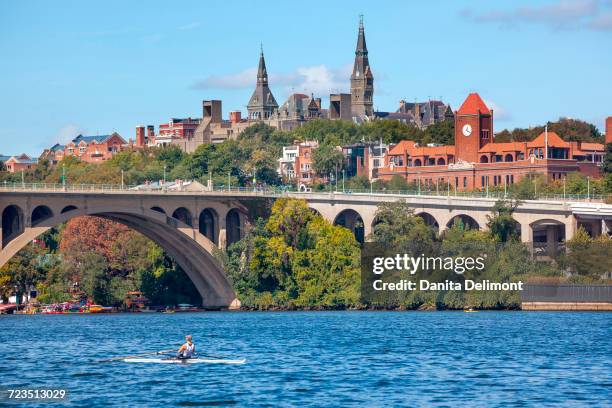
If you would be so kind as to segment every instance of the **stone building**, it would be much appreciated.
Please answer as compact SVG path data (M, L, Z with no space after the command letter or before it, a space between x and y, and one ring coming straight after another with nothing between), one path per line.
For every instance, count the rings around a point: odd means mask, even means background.
M359 26L357 43L355 53L353 70L350 79L351 109L352 114L357 120L361 120L372 117L374 112L373 105L374 79L369 62L363 20L363 16L361 16Z
M256 87L251 97L247 106L248 114L248 119L254 121L269 119L276 111L279 107L268 85L268 77L263 50L262 48L260 53L257 77Z

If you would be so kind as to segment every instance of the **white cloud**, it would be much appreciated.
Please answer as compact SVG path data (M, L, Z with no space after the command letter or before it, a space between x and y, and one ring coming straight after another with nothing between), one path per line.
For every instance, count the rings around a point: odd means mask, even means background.
M85 134L86 130L79 125L74 123L70 123L61 127L51 142L53 144L57 143L64 144L75 138L79 134Z
M600 31L612 31L612 11L607 11L609 12L602 13L594 18L590 21L589 26L592 29Z
M326 95L332 92L346 91L348 88L348 82L351 66L347 65L337 68L330 68L324 65L298 67L293 71L286 73L274 73L270 74L269 82L272 89L280 87L288 94L294 92L313 93L319 95ZM257 68L253 67L234 74L222 75L211 75L194 83L190 88L197 89L247 89L255 87L257 72Z
M494 111L494 119L501 121L505 121L513 119L511 113L506 110L506 109L499 105L495 102L491 100L486 100L484 101L487 106Z
M191 87L193 89L242 89L254 86L257 74L257 68L248 68L238 73L225 75L211 75L201 80L196 81Z
M506 27L515 27L524 23L543 24L557 30L562 29L573 29L584 28L596 30L612 30L612 16L610 12L602 9L610 6L610 2L603 2L599 0L560 0L541 6L526 6L507 11L503 10L492 10L478 13L471 9L467 9L462 12L462 16L475 22L484 23L497 23Z

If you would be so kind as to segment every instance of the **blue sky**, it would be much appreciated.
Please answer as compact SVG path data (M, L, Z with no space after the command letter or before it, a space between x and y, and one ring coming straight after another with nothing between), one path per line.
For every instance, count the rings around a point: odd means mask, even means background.
M58 141L65 142L79 133L104 134L117 131L126 138L133 137L136 124L160 124L172 117L200 117L202 99L222 99L224 112L245 108L254 85L260 43L263 43L272 91L281 104L292 91L313 93L326 99L330 92L347 91L360 13L364 14L370 61L375 77L375 107L383 111L396 109L400 98L410 101L441 97L456 110L469 92L476 91L496 110L496 130L534 125L563 116L585 119L603 128L604 117L612 115L612 0L482 1L401 1L393 2L355 1L263 2L167 1L6 1L0 2L0 154L36 153Z

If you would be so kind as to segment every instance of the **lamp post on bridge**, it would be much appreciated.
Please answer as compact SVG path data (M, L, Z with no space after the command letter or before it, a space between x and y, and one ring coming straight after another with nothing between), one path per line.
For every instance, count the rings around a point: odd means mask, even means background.
M66 188L66 182L65 169L65 165L66 164L62 163L62 183L63 189L65 192Z

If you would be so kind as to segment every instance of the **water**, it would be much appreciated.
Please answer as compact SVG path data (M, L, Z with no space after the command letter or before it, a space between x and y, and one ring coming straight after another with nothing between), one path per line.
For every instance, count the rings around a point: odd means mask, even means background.
M612 406L612 313L502 312L351 312L213 313L160 314L12 316L0 316L0 376L3 386L10 388L37 387L66 388L70 394L67 402L38 404L45 407L66 406L98 407L103 406L346 406L350 405L371 406L551 406L555 405ZM122 362L96 363L97 359L177 347L188 332L192 334L200 352L248 359L243 366L130 364Z

